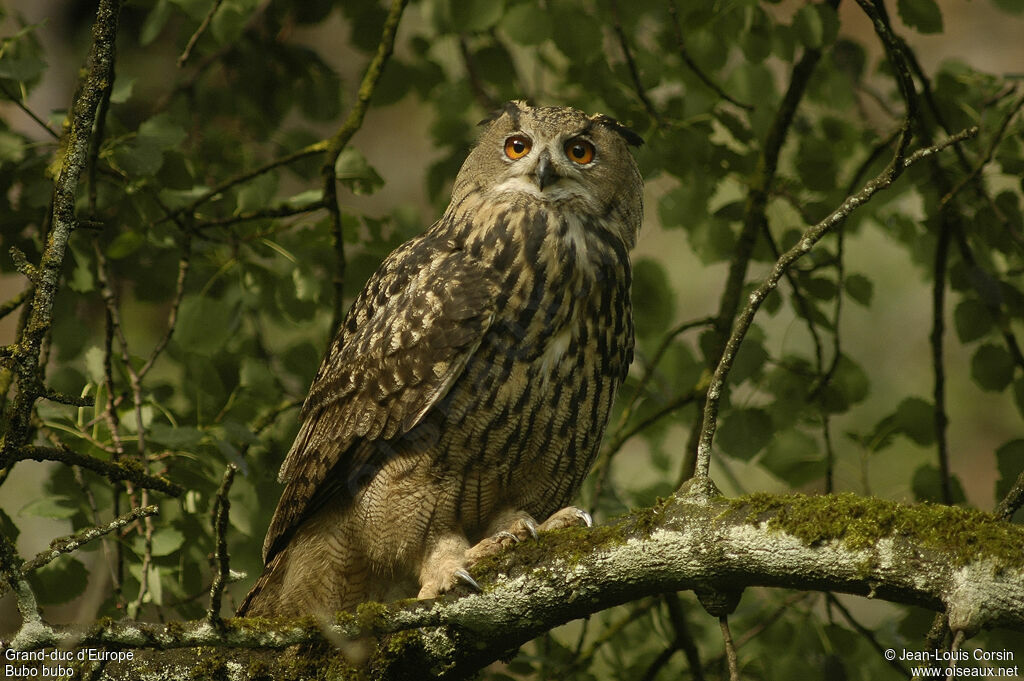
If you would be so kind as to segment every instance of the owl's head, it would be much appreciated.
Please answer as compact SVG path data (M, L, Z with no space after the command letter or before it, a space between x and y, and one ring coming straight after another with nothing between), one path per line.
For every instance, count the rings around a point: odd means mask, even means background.
M642 216L642 178L629 148L644 143L640 136L614 119L601 114L591 115L568 107L531 107L524 102L512 101L483 122L486 128L464 163L455 181L452 199L453 206L471 192L479 192L485 201L549 204L551 208L593 215L607 215L614 211L629 223L627 230L634 237Z

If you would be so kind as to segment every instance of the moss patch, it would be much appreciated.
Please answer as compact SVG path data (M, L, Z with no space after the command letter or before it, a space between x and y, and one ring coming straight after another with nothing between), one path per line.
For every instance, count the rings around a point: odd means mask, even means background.
M847 493L836 495L811 496L796 494L781 495L758 493L730 500L728 513L745 513L745 520L753 525L767 520L770 529L783 531L797 537L810 546L829 541L840 541L852 549L866 549L885 538L898 538L949 554L957 567L979 560L990 559L999 567L1021 567L1024 563L1024 528L1001 521L991 514L977 510L926 503L908 505Z

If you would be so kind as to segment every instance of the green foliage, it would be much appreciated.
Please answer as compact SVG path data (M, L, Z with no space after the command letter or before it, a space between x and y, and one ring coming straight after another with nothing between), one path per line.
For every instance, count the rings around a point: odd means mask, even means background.
M878 37L852 30L831 4L546 1L424 0L412 4L378 84L364 125L334 163L344 260L324 200L322 145L356 105L363 66L376 54L386 10L380 2L224 0L201 31L211 0L140 0L125 7L115 75L99 142L78 192L78 218L100 227L73 232L54 306L46 384L65 393L95 397L94 408L39 402L36 441L163 474L189 490L180 499L147 492L162 513L105 539L123 560L123 584L102 594L102 616L139 609L145 619L203 616L215 542L209 516L225 465L238 464L228 535L233 565L250 578L229 588L228 603L236 603L262 566L259 547L280 488L274 476L298 426L298 410L329 337L336 307L343 309L387 253L436 219L481 118L504 99L521 98L612 114L646 138L636 155L648 185L648 216L633 263L637 358L607 432L645 454L613 456L603 486L589 479L582 496L601 519L674 492L685 469L707 382L736 317L679 331L684 315L719 315L729 267L743 275L733 290L740 306L779 255L889 163L905 106ZM1022 217L1024 158L1019 97L1000 76L983 73L951 52L936 71L921 74L913 149L978 124L979 138L918 165L842 223L794 266L766 301L735 358L723 396L714 456L728 494L769 484L785 489L856 491L921 500L942 499L936 414L947 414L954 502L990 508L1009 491L1024 465L1018 422L987 413L1012 400L1024 416ZM677 614L662 600L642 601L554 631L486 678L655 678L687 678L686 655L662 656L682 635ZM779 616L790 596L767 591L746 595L733 619L735 631L767 624L739 653L747 671L762 678L890 678L895 673L846 618L821 619L821 597L809 594ZM66 151L9 100L0 124L0 269L13 273L12 245L37 264L46 240L54 171ZM12 539L25 519L47 518L77 531L142 503L141 491L114 487L99 475L55 467L40 499L0 511L0 529ZM0 97L22 103L54 73L76 72L43 49L43 31L83 55L87 25L26 24L12 14L0 43ZM45 605L69 602L88 588L87 570L109 571L105 552L94 563L63 556L31 578ZM937 405L929 335L937 246L947 229L943 311L946 402ZM935 0L897 0L890 9L906 39L944 31L943 14ZM719 629L687 594L681 608L708 671L718 670ZM915 647L922 613L898 609L873 616L886 647ZM966 476L972 456L999 445L981 497ZM13 374L0 365L0 405L10 416ZM58 134L65 111L35 111ZM782 132L778 157L767 158L770 135ZM995 0L999 10L1020 14L1017 0ZM879 492L879 469L898 477ZM601 636L613 626L621 629L610 645ZM195 34L183 68L175 65Z

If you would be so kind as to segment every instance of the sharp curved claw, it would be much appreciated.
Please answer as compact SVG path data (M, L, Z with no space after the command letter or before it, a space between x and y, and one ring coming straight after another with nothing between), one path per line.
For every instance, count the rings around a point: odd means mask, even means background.
M582 509L576 509L578 517L584 522L587 527L593 527L593 520L591 514L586 511Z
M538 539L538 535L537 526L533 521L528 519L524 519L523 521L527 531L534 540Z
M502 530L495 535L495 538L502 539L511 539L515 544L520 542L520 538L511 532Z
M455 570L454 575L457 579L465 585L478 592L482 590L479 585L469 574L466 570L460 568L460 569Z

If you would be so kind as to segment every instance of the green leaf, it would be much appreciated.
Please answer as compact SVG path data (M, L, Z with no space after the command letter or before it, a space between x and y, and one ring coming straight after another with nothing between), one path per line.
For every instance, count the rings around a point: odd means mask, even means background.
M633 265L633 297L644 304L635 306L633 312L637 333L641 336L648 336L665 330L675 315L675 302L672 288L665 270L662 264L650 258L637 258Z
M106 253L109 258L116 260L124 258L138 250L145 242L145 237L141 232L133 231L126 231L119 233L107 248Z
M151 547L151 553L155 556L164 556L169 555L181 548L185 540L184 534L175 528L165 527L157 530L153 533Z
M1024 14L1024 0L992 0L994 5L1004 11L1013 14Z
M764 456L758 462L775 475L793 486L805 485L823 476L825 469L825 461L822 451L815 439L801 431L790 428L773 435Z
M1006 497L1022 471L1024 471L1024 439L1016 439L1008 442L996 450L995 454L1000 478L996 481L995 490L995 497L997 501Z
M18 163L23 160L25 153L25 140L21 136L4 130L0 130L0 161L7 162Z
M277 174L272 172L260 175L254 178L239 190L236 202L235 215L264 208L271 204L277 192L278 178Z
M496 25L504 13L504 0L450 0L449 11L453 29L457 32L464 33L472 33L485 31Z
M552 37L552 18L547 12L539 11L536 5L532 3L524 3L510 8L502 20L500 26L512 40L521 45L536 45Z
M29 574L29 580L41 605L52 605L69 602L78 596L85 590L88 580L88 573L84 565L74 557L64 556L51 563Z
M988 309L981 301L973 298L965 298L956 307L954 311L954 321L959 339L965 344L981 338L989 333L995 324Z
M98 384L104 382L105 370L105 353L103 349L97 346L91 346L85 353L85 359L86 369L92 382Z
M943 24L942 15L938 5L934 0L897 0L897 10L902 20L909 26L924 34L939 33L943 32Z
M807 48L819 49L833 42L838 34L839 23L836 11L823 3L805 4L799 9L794 17L793 25L800 40Z
M984 390L996 392L1004 390L1013 379L1014 362L1009 352L1004 346L988 343L979 347L972 358L971 365L971 375L975 382Z
M142 46L146 46L153 42L159 35L162 31L167 21L171 14L171 6L168 0L158 0L146 17L144 21L140 32L139 41ZM113 96L110 101L114 101ZM117 87L115 84L115 91Z
M335 165L335 169L337 180L347 187L355 194L359 195L375 193L385 182L358 150L348 146L339 156Z
M926 464L916 470L911 484L911 488L917 500L938 503L944 503L941 482L941 474L938 468L931 464ZM951 502L955 504L966 502L964 490L957 476L951 474L949 482L951 498Z
M717 441L723 451L737 458L749 460L770 442L772 435L772 422L768 413L761 409L753 408L735 410L729 413L719 429Z
M862 367L847 356L843 354L837 363L835 371L829 384L822 393L822 405L832 413L842 413L850 409L853 405L864 401L868 396L870 389L870 380Z
M71 498L60 496L45 496L28 503L19 510L19 515L23 515L56 519L69 519L78 512L77 506Z
M845 277L844 284L845 290L852 300L866 307L870 306L873 296L873 282L865 276L861 274L850 274Z
M187 134L180 124L168 113L161 113L143 122L139 127L137 137L137 144L151 144L162 150L177 148L186 139Z
M204 436L203 432L191 426L181 426L177 427L162 423L152 423L147 432L147 438L152 441L171 449L190 450L200 443Z
M893 417L893 425L897 431L905 435L919 445L926 446L933 444L935 440L935 412L933 404L923 399L916 397L905 398L899 405Z
M177 327L173 337L176 344L184 350L202 355L212 355L222 348L234 332L234 306L223 301L207 297L189 296L182 301Z
M0 531L11 543L15 542L20 533L19 529L12 519L7 514L1 507L0 510Z

